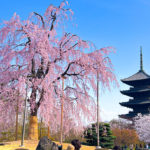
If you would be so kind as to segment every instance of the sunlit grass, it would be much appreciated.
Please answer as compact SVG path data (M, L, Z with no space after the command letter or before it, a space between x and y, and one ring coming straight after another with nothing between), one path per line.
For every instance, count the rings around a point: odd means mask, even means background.
M16 149L20 150L18 149L22 150L20 149L25 150L25 149L32 150L36 150L37 144L38 146L38 141L30 140L25 140L24 143L24 147L19 147L20 144L21 146L21 141L6 142L5 145L1 146L0 145L0 150L18 150ZM81 150L95 150L95 147L93 146L86 146L82 145ZM67 149L67 146L70 144L68 143L63 143L63 149ZM58 142L55 143L60 144Z

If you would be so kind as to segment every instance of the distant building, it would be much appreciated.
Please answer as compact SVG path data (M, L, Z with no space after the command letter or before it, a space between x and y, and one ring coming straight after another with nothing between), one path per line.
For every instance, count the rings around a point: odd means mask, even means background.
M129 90L125 90L121 91L121 93L132 98L127 102L124 102L120 103L120 105L125 107L133 109L131 112L130 110L128 114L125 114L119 115L119 117L130 120L132 120L133 117L137 116L138 113L145 114L149 114L150 110L150 75L147 74L143 69L143 62L142 49L141 47L140 58L140 70L138 72L131 76L127 78L120 80L124 83L130 86L131 86Z

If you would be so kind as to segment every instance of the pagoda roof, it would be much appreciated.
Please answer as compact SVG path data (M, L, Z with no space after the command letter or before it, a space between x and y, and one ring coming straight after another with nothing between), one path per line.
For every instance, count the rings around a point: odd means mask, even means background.
M134 119L135 115L136 117L138 113L131 111L130 110L128 114L123 114L118 116L121 118L128 119L128 120L132 120L133 117ZM150 114L148 113L143 113L146 114Z
M131 114L133 115L129 114L131 115L127 114L123 114L118 116L121 118L127 119L132 121L134 119L131 119L137 115L135 114L136 115Z
M149 75L142 70L139 70L138 72L127 78L120 80L125 83L128 82L141 80L150 79L150 75Z
M128 114L123 114L118 116L125 119L129 119L129 120L138 115L136 114L138 113L131 111L130 110Z
M125 95L129 95L129 96L134 94L141 93L150 92L150 88L142 88L144 89L140 88L136 89L134 88L130 88L130 90L126 90L120 91L121 93Z
M146 99L148 100L130 100L127 102L121 102L120 105L128 107L132 108L133 104L135 107L135 105L139 105L150 104L150 99ZM132 107L130 107L130 106L131 106Z
M145 72L143 68L143 58L142 51L142 47L140 47L140 70L136 73L129 77L121 80L123 82L130 85L137 85L137 82L135 81L141 81L146 80L146 82L148 78L148 81L150 81L150 75L149 75L146 73ZM147 83L149 84L150 82ZM145 84L144 82L143 84Z

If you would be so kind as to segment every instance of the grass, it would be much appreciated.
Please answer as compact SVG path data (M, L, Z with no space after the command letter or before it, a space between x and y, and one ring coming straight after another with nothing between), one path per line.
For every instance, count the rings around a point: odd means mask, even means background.
M0 150L36 150L37 144L38 146L38 141L30 140L25 140L24 143L24 147L20 147L19 145L21 145L21 141L6 142L4 144L6 145L0 145ZM88 146L82 145L81 150L95 150L95 146ZM63 143L63 148L64 150L68 148L66 147L70 144L68 143ZM55 143L59 144L59 142L57 142Z

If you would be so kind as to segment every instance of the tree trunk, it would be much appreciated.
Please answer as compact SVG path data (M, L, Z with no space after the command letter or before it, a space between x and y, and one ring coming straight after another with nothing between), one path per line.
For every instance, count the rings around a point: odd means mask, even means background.
M17 100L16 113L16 125L15 138L16 142L18 139L18 98Z
M50 137L50 123L49 121L48 128L48 134L47 135L49 139Z
M18 122L19 108L18 106L19 102L19 91L17 91L18 95L17 93L17 100L16 113L16 125L15 138L16 142L18 139Z
M50 129L48 125L48 134L47 135L49 139L50 137Z
M38 121L37 116L32 116L31 114L30 118L29 127L29 139L32 140L38 140Z

